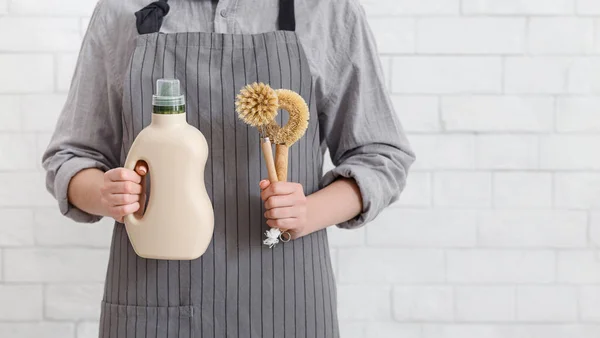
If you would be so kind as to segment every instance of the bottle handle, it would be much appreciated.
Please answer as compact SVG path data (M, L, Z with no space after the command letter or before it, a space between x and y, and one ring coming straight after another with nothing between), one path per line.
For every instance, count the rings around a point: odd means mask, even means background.
M124 216L124 223L127 225L133 226L135 227L140 225L144 219L144 214L140 215L137 214L140 210L137 212L130 214ZM146 163L146 168L147 170L146 175L148 174L150 169L147 161L141 158L131 159L128 158L124 166L125 169L134 170L134 172L138 162L143 161ZM140 195L144 195L144 185L143 187L145 176L142 176L142 186L143 186L142 191ZM142 205L140 201L140 208Z

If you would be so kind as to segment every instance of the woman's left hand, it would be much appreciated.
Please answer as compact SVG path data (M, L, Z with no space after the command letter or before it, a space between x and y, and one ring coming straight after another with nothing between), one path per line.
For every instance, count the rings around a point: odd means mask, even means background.
M308 216L307 200L302 185L297 183L287 182L276 182L272 184L267 180L260 181L261 195L266 210L265 215L267 219L267 223L270 227L288 231L292 235L292 239L296 239L306 235L311 232L307 225Z

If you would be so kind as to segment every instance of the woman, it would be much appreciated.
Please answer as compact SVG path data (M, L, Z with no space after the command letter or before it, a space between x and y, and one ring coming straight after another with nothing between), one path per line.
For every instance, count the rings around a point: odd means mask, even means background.
M332 224L349 229L361 227L397 198L414 157L388 98L373 38L357 0L332 1L246 0L207 1L195 0L163 0L150 4L145 0L101 0L97 5L83 43L68 99L43 160L49 191L57 198L61 213L79 222L95 222L105 215L115 219L100 325L100 337L338 337L335 285L329 255L326 227ZM211 245L202 257L193 261L171 261L149 260L135 256L122 223L123 216L139 210L143 167L137 172L120 168L135 137L151 120L150 98L157 78L180 78L187 100L187 122L199 128L208 140L210 154L204 179L215 210L215 230ZM268 82L274 88L290 88L304 97L310 108L310 124L305 137L290 149L289 183L269 184L260 154L259 135L236 118L234 96L247 82ZM261 244L266 225L290 229L294 240L270 249ZM323 155L328 147L335 169L321 176Z

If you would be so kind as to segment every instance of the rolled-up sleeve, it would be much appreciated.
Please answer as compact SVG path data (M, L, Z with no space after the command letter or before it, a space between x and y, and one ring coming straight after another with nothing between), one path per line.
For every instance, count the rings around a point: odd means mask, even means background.
M406 137L389 98L380 61L374 39L361 6L354 0L349 0L344 9L334 14L337 22L329 26L336 28L331 33L332 44L324 60L326 72L321 78L317 88L320 92L318 104L320 125L335 168L325 174L320 183L323 188L341 177L352 178L357 182L362 197L363 207L361 214L352 219L337 226L343 228L357 228L374 219L381 210L397 200L406 183L409 168L415 160L415 156Z
M102 218L80 210L69 202L67 194L70 181L80 171L90 168L96 168L106 171L119 165L121 141L120 94L114 74L111 49L106 40L105 24L100 1L95 9L83 41L66 102L57 122L56 128L49 144L42 157L42 164L46 172L46 188L57 199L59 208L62 214L78 222L95 222Z

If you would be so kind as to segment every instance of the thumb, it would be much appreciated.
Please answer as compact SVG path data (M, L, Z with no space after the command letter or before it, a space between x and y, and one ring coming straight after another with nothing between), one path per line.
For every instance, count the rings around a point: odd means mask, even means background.
M139 161L136 165L135 170L138 175L143 176L148 172L148 167L145 161Z
M269 180L263 180L261 181L260 181L259 185L261 190L263 190L269 187L270 185L271 184Z

